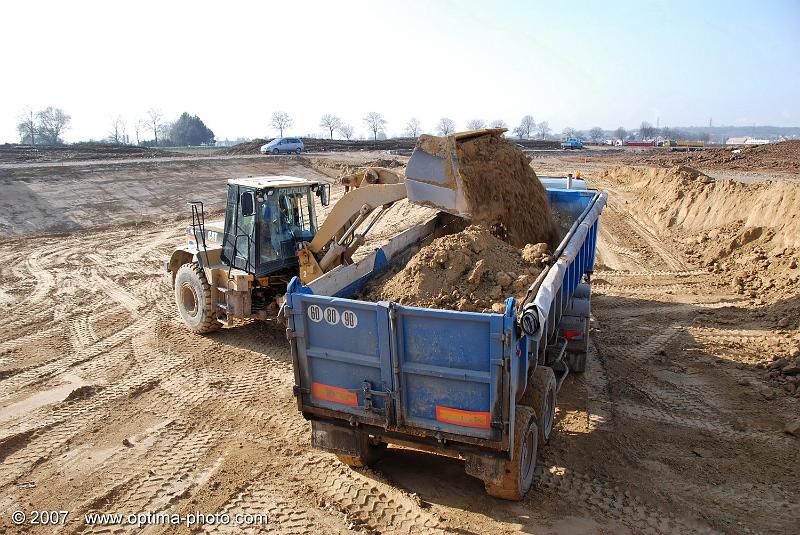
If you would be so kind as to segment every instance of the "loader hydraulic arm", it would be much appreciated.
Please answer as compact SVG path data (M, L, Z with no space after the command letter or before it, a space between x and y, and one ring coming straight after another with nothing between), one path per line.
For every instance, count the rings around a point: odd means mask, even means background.
M320 227L312 241L303 243L298 253L300 279L305 284L314 280L339 265L350 262L353 254L363 242L363 236L372 226L388 207L407 196L403 176L391 169L377 168L367 168L366 170L343 177L341 181L348 190L333 207ZM374 216L360 235L355 232L376 210L380 210Z

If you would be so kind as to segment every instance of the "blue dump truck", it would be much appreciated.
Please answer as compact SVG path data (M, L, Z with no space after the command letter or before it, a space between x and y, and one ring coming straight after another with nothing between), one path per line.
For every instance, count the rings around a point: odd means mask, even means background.
M606 194L588 188L582 180L542 177L552 209L561 221L572 224L553 256L553 263L545 268L521 301L508 297L504 313L480 313L420 308L389 302L369 302L353 299L366 282L392 264L408 257L435 236L447 213L402 233L361 261L338 268L304 286L296 276L289 285L284 308L295 373L294 391L300 412L311 422L313 446L333 453L350 466L366 466L378 460L389 444L465 459L465 472L484 481L488 494L510 500L520 500L532 484L538 449L552 434L557 393L568 374L585 371L590 309L590 276L593 270L599 216L606 202Z

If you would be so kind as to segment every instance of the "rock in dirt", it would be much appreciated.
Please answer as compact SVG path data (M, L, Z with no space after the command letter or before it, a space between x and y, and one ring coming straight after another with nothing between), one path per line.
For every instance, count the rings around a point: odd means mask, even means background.
M793 420L786 424L785 428L785 432L792 435L796 437L800 437L800 418Z
M520 250L497 238L486 228L473 224L460 232L439 238L420 249L400 271L394 273L390 272L368 285L363 298L370 301L387 300L405 305L482 312L492 311L504 312L503 298L510 296L523 297L541 270L524 259Z

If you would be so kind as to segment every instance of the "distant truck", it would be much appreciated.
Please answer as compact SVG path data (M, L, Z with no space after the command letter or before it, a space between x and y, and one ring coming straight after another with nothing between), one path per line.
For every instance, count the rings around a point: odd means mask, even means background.
M563 140L560 145L561 149L568 150L578 150L583 148L583 142L578 138L574 137L570 137Z
M685 151L685 152L705 149L705 145L703 141L699 141L679 140L675 141L669 140L664 140L661 146L671 151Z
M625 141L623 146L634 147L655 147L655 141Z

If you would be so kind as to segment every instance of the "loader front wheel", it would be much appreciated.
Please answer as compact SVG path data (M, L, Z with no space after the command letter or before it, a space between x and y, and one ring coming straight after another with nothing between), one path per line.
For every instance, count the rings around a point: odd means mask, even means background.
M188 263L182 265L178 270L175 277L175 298L177 307L183 321L192 332L199 333L206 333L216 330L221 326L215 316L212 305L211 289L201 268L196 263Z
M485 488L487 493L492 496L508 500L521 500L529 489L533 481L537 455L538 443L538 432L534 412L532 408L522 405L516 405L514 431L514 446L512 458L505 463L503 477L497 482L485 481Z

